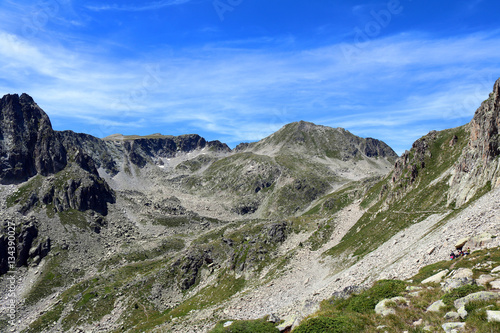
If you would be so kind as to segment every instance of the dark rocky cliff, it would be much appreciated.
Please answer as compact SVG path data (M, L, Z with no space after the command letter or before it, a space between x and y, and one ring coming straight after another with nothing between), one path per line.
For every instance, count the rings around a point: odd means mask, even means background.
M28 94L16 95L5 95L0 101L0 184L13 184L22 182L37 174L46 175L52 174L64 169L67 163L67 156L66 151L52 128L49 118Z
M36 206L43 204L52 205L56 211L75 209L80 211L91 210L107 215L107 203L114 202L114 193L104 180L99 177L94 160L81 149L84 140L75 143L77 137L66 134L60 134L53 130L48 115L26 94L20 95L5 95L0 102L0 183L5 184L23 183L35 175L44 177L28 182L11 199L11 204L18 204L22 213L26 213ZM84 141L92 142L88 135Z

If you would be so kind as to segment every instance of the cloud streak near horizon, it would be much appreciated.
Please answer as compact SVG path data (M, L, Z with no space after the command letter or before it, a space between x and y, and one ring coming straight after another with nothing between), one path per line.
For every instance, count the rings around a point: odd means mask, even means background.
M211 140L220 140L234 146L240 142L260 140L289 122L303 120L334 127L343 127L357 135L384 140L399 153L410 148L413 141L430 130L454 127L469 121L482 100L486 99L500 72L497 56L500 43L500 30L478 31L450 36L438 37L417 31L405 31L367 40L356 46L359 51L347 57L343 49L350 39L336 40L305 46L299 45L289 36L262 36L258 38L218 39L178 47L158 45L152 50L133 57L116 57L122 49L120 44L107 52L98 52L81 41L78 48L54 38L34 39L25 37L0 24L0 92L5 93L29 93L50 116L55 128L59 130L69 129L103 137L116 133L145 135L156 132L176 135L195 132ZM143 6L169 6L188 2L187 0L153 2ZM76 38L77 34L67 34L62 40ZM207 33L216 33L217 29L206 29ZM108 10L125 10L125 6ZM48 22L46 30L53 29Z
M87 5L86 8L93 11L128 11L132 12L137 11L145 11L158 10L166 7L178 5L182 5L192 1L193 0L162 0L164 1L159 1L138 5L122 5L118 4L104 5Z

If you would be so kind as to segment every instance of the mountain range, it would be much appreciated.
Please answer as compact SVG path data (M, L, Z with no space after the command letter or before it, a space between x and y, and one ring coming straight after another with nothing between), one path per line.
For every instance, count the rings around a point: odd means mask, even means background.
M371 138L361 138L342 128L333 128L302 121L288 124L259 142L243 143L232 149L218 141L208 141L196 134L133 136L117 134L101 139L86 134L53 130L48 116L29 95L5 95L0 102L0 215L3 231L0 237L0 287L3 295L9 287L6 277L14 273L18 282L15 301L20 332L86 331L91 332L208 332L221 320L270 318L283 331L297 328L319 309L320 302L347 288L357 291L379 279L409 279L423 266L443 260L456 240L487 233L492 236L485 246L499 246L496 236L500 231L496 205L500 183L500 80L496 81L489 98L482 103L469 124L442 131L432 131L415 142L410 150L398 156L385 142ZM9 225L15 225L16 239L15 268L9 267ZM1 330L10 327L6 311L0 318Z

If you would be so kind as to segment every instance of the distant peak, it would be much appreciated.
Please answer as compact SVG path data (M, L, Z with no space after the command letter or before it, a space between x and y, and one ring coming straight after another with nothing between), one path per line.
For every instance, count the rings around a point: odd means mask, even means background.
M25 93L24 93L20 96L17 94L7 94L2 97L2 100L5 101L10 101L14 100L16 103L25 104L36 104L31 96Z
M20 97L20 101L21 103L30 104L35 104L35 103L32 97L29 95L25 93L23 93Z

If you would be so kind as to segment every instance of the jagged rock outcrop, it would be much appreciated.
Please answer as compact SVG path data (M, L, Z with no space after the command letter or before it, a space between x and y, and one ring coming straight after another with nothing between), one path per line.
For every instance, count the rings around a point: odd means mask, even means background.
M90 135L82 133L76 133L72 131L62 131L57 133L62 143L68 151L76 149L91 159L97 168L102 168L112 176L116 175L119 171L119 167L116 160L119 150L110 143Z
M456 201L458 205L462 204L473 198L476 193L496 187L500 185L500 137L499 133L500 125L500 78L495 83L492 92L487 100L483 101L481 105L476 111L472 120L468 125L470 133L468 144L463 150L462 155L456 165L454 171L454 175L451 181L452 192L448 200L450 201Z
M64 174L48 179L39 192L39 196L43 204L52 206L55 212L61 212L73 209L80 211L92 210L106 216L108 212L107 203L115 203L115 194L108 184L95 173L85 172L85 170L73 165L63 172Z
M15 95L5 95L0 101L0 184L13 184L22 182L33 176L38 174L46 176L64 169L67 163L67 157L66 150L53 130L49 118L28 94Z
M47 237L39 237L39 229L37 220L33 217L30 218L20 219L16 221L10 219L6 221L0 226L2 233L0 236L0 275L5 274L9 269L8 257L15 257L15 267L27 266L32 262L36 264L50 252L51 248L51 239ZM9 238L8 225L16 225L17 232L14 243L15 253L13 256L9 248L13 248L11 241L9 245Z
M405 177L406 184L410 185L414 183L419 173L419 170L425 169L425 162L426 158L431 158L432 156L429 145L429 143L435 141L437 136L437 132L432 130L429 134L419 139L413 143L411 151L406 151L396 160L392 177L392 182L394 183L401 182Z

